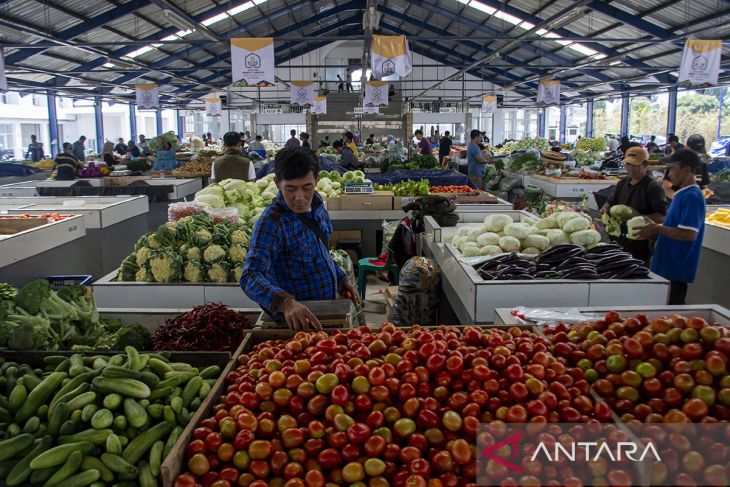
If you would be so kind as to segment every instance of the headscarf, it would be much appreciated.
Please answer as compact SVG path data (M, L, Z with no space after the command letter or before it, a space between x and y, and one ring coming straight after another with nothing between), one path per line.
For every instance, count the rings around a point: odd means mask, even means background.
M103 148L102 154L113 154L114 152L114 148L115 146L113 142L109 141L108 141L104 143Z
M612 152L616 151L619 145L619 141L615 139L610 139L607 143L608 150Z

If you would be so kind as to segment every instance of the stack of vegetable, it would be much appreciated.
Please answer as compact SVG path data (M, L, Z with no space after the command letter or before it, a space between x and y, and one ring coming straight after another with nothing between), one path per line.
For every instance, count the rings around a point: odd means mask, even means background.
M138 172L145 172L152 168L148 161L144 158L139 158L134 160L130 160L126 162L126 166L129 171Z
M512 154L505 163L505 166L509 171L517 173L532 171L537 170L542 164L541 160L534 151L529 151L521 153Z
M500 148L493 148L493 154L510 154L519 150L536 149L540 151L544 151L549 149L548 140L540 137L524 137L518 141L512 142L508 142Z
M170 283L175 282L239 282L248 247L250 228L242 223L235 224L225 220L215 223L213 217L206 212L199 212L174 222L167 222L154 232L150 232L141 237L135 245L135 250L121 264L118 280L127 281Z
M599 245L587 250L579 246L568 244L563 244L551 248L533 260L513 253L497 257L474 267L484 280L509 280L566 279L591 280L600 279L640 279L649 277L649 269L645 266L643 261L635 259L618 245L612 244Z
M274 182L274 174L270 174L254 182L250 182L234 179L228 179L205 187L195 195L195 201L205 207L217 208L232 207L236 208L242 223L247 223L252 227L265 207L276 197L278 190Z
M392 184L374 184L373 187L375 191L392 191L395 196L424 196L429 194L429 181L425 179L421 179L420 181L407 180Z
M430 154L423 154L417 153L412 156L410 160L402 163L391 163L386 166L381 162L381 171L386 172L398 169L415 170L444 169L436 157Z
M401 165L405 160L406 156L406 152L402 145L396 142L393 146L388 148L385 152L380 155L379 160L381 172L386 172L390 170L391 166Z
M446 242L451 243L465 257L494 255L506 252L520 252L526 254L538 254L556 245L570 243L584 247L590 247L599 243L602 237L592 226L591 220L577 212L560 212L543 219L527 222L514 222L511 216L503 214L492 214L487 216L482 227L461 227L457 234L446 236Z
M585 137L578 140L575 146L575 150L594 152L605 152L607 148L606 141L604 137Z
M157 486L161 463L181 434L192 414L206 397L220 372L218 365L199 370L184 363L175 363L159 354L140 354L132 347L126 347L126 353L110 357L73 355L69 357L49 356L44 359L46 371L32 369L29 365L6 362L0 367L7 395L0 395L0 433L4 439L0 443L0 477L7 486L31 485L80 487L90 485L139 485L146 487Z
M619 204L611 207L608 212L604 213L601 217L601 221L605 224L606 233L611 236L618 237L622 235L622 227L631 217L633 213L632 208L626 205Z
M335 198L340 196L344 188L344 183L351 182L364 183L371 182L365 176L364 172L358 170L354 171L347 171L341 175L336 171L320 171L317 187L318 194L324 199L329 198Z
M730 228L730 208L719 208L713 212L706 215L706 222L714 225L721 226L725 228Z
M590 166L604 159L604 152L600 151L591 151L575 150L572 155L576 162L578 166Z
M245 314L233 310L226 305L211 303L195 307L190 311L168 320L161 326L156 329L153 340L155 350L187 351L235 351L243 337L244 331L253 328Z
M172 171L173 176L179 177L192 178L210 176L213 162L211 158L201 158L196 161L189 162L177 168Z
M172 150L175 150L180 144L179 140L176 135L172 130L163 134L148 140L148 146L151 152L155 152L164 148L164 143L167 142L171 145Z
M478 193L479 191L467 185L451 185L447 186L431 186L428 190L432 193L444 193L455 194L474 193Z

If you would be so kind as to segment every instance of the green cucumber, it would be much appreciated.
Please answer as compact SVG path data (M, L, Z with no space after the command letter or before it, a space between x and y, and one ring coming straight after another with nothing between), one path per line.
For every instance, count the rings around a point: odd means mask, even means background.
M177 425L172 431L165 444L162 457L164 460L172 449L175 444L183 432L183 428Z
M70 364L69 369L69 376L73 378L86 372L87 370L84 364L83 357L79 354L75 354L69 357Z
M29 418L23 428L23 432L26 433L35 434L39 429L41 424L39 416L34 416Z
M106 442L108 437L113 433L111 429L89 429L70 435L58 437L59 444L75 443L80 442L90 442L96 445L102 445Z
M195 376L188 382L183 390L181 397L182 397L184 406L187 407L195 396L197 395L199 390L203 383L203 379L199 376Z
M150 466L146 461L141 461L139 464L139 481L140 487L157 487L158 484L156 479L153 475L151 471Z
M176 416L172 408L168 405L167 404L164 408L163 413L163 417L165 421L170 423L175 424L177 420L176 421Z
M96 393L92 391L89 391L84 393L69 400L67 403L71 411L79 410L83 409L87 405L93 403L96 399Z
M121 395L114 393L110 393L112 394L107 394L104 398L103 403L104 407L110 410L114 410L118 408L122 403L123 399Z
M128 364L130 369L136 372L140 371L144 366L142 363L142 360L139 353L135 348L130 346L126 346L125 351L127 354Z
M61 388L55 395L51 402L50 406L52 407L65 395L74 390L83 384L89 385L87 384L97 375L99 371L90 371L75 377L64 384ZM80 392L86 392L85 390Z
M113 482L114 478L114 473L99 459L95 457L91 456L85 456L82 461L81 468L83 471L90 470L97 470L100 472L101 480L107 484Z
M99 408L95 404L91 403L93 404L87 404L82 410L82 421L86 422L90 422L93 416L95 415Z
M59 399L56 402L55 398L51 402L50 411L53 415L53 411L57 404L61 402L66 402L67 406L71 399L79 396L84 393L88 392L91 387L89 383L84 383L79 385L74 389L60 396L60 398L58 394L55 396Z
M131 463L122 458L121 456L109 453L103 453L101 456L101 461L112 471L122 475L134 477L139 474L139 470Z
M172 395L174 388L170 387L158 388L160 387L154 389L148 399L152 402L162 399L166 398Z
M174 370L170 367L168 363L164 361L154 357L150 357L148 361L149 367L153 369L157 375L163 377L167 372L171 372Z
M34 374L26 374L23 378L23 384L27 389L28 391L32 391L36 387L43 381Z
M106 359L102 357L95 357L91 365L92 369L95 370L102 369L108 366L108 363Z
M100 472L95 469L90 469L77 474L70 477L64 482L70 486L77 487L85 487L97 481L100 477Z
M107 436L105 448L108 453L116 455L121 455L123 450L122 451L122 446L119 437L115 434L111 434Z
M55 409L49 419L48 428L48 433L55 438L59 433L61 425L69 418L70 412L69 408L65 402L61 402L56 405Z
M35 446L22 459L14 463L13 467L6 476L0 476L5 479L6 485L10 487L18 486L24 484L31 474L30 463L34 458L50 448L53 443L53 440L51 436L47 435L35 442Z
M103 409L98 409L91 419L91 426L96 429L104 429L109 428L112 426L114 419L113 413L104 407Z
M137 463L150 449L155 442L159 441L168 436L175 426L172 423L164 422L156 425L146 430L131 441L124 450L122 455L125 460L133 464Z
M75 451L69 456L64 464L44 483L43 487L53 487L60 484L73 475L79 470L83 459L83 454L79 451ZM75 485L74 483L69 485Z
M174 397L170 402L170 406L176 414L179 414L183 407L183 399L180 397Z
M111 366L121 366L124 362L124 358L126 358L122 355L118 354L113 356L109 359L108 364Z
M101 375L102 377L111 378L124 378L140 380L142 374L139 372L125 367L117 366L108 366L103 369Z
M209 379L216 378L220 375L221 369L218 365L212 365L200 371L199 376L203 379Z
M3 461L11 459L25 451L33 444L35 437L31 434L27 433L23 433L11 438L1 441L0 442L0 461Z
M123 378L119 379L111 379L103 377L97 377L91 382L94 387L102 392L109 393L116 393L137 399L144 399L149 397L151 393L149 386L142 382L134 379L127 379Z
M16 423L12 423L8 425L7 430L7 434L11 437L16 437L21 434L21 430L20 426Z
M147 419L147 412L138 402L131 398L126 398L124 401L124 413L127 418L127 421L132 427L139 428L144 425Z
M201 386L198 392L198 397L202 400L204 400L210 392L211 391L211 387L208 383L204 382Z
M142 372L140 375L140 380L146 384L151 388L155 388L160 382L159 377L155 374L151 372Z
M25 423L31 416L35 415L41 405L46 403L67 375L62 372L54 372L49 375L35 388L30 392L26 400L14 416L17 423Z
M163 417L164 405L160 404L152 404L148 406L147 411L150 416L155 419L159 419Z
M69 443L60 445L53 448L42 453L31 461L30 466L31 469L39 469L57 466L64 464L70 455L76 451L81 451L83 454L88 453L93 450L94 446L91 442L78 442L76 443Z
M31 470L30 483L34 485L41 484L51 477L58 469L57 467L51 467L42 469Z
M28 391L25 385L21 384L17 384L13 389L8 399L10 409L10 413L15 414L21 407L27 398L28 396Z
M127 419L126 417L122 415L117 415L119 416L116 416L113 423L113 427L118 430L126 430L127 428Z
M164 448L164 442L160 440L154 443L150 451L149 461L150 469L152 473L155 477L159 477L161 470L162 459L163 460L162 456Z
M55 367L54 372L67 372L70 366L70 362L69 358L64 358L64 360L62 361Z

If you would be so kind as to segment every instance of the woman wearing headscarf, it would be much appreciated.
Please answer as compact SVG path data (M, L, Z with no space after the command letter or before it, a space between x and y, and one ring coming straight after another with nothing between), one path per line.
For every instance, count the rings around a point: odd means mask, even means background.
M138 158L141 156L141 152L139 148L135 143L133 140L129 140L128 146L128 150L127 154L130 158Z
M110 141L106 141L103 146L102 155L104 163L111 169L112 165L118 164L114 155L115 149L115 144Z

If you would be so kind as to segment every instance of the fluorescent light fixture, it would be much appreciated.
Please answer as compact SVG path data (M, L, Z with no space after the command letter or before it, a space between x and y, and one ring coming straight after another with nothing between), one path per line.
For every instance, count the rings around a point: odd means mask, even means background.
M152 46L145 46L127 55L126 57L129 58L133 59L154 49ZM159 46L159 44L156 45Z
M108 63L103 64L103 67L107 68L111 68L115 67L115 64L107 62Z
M201 21L201 24L205 26L209 26L216 23L226 19L227 17L228 19L228 14L225 12L222 13L217 15Z
M254 2L252 1L248 1L238 6L228 10L227 13L229 16L233 16L245 11L255 6Z

